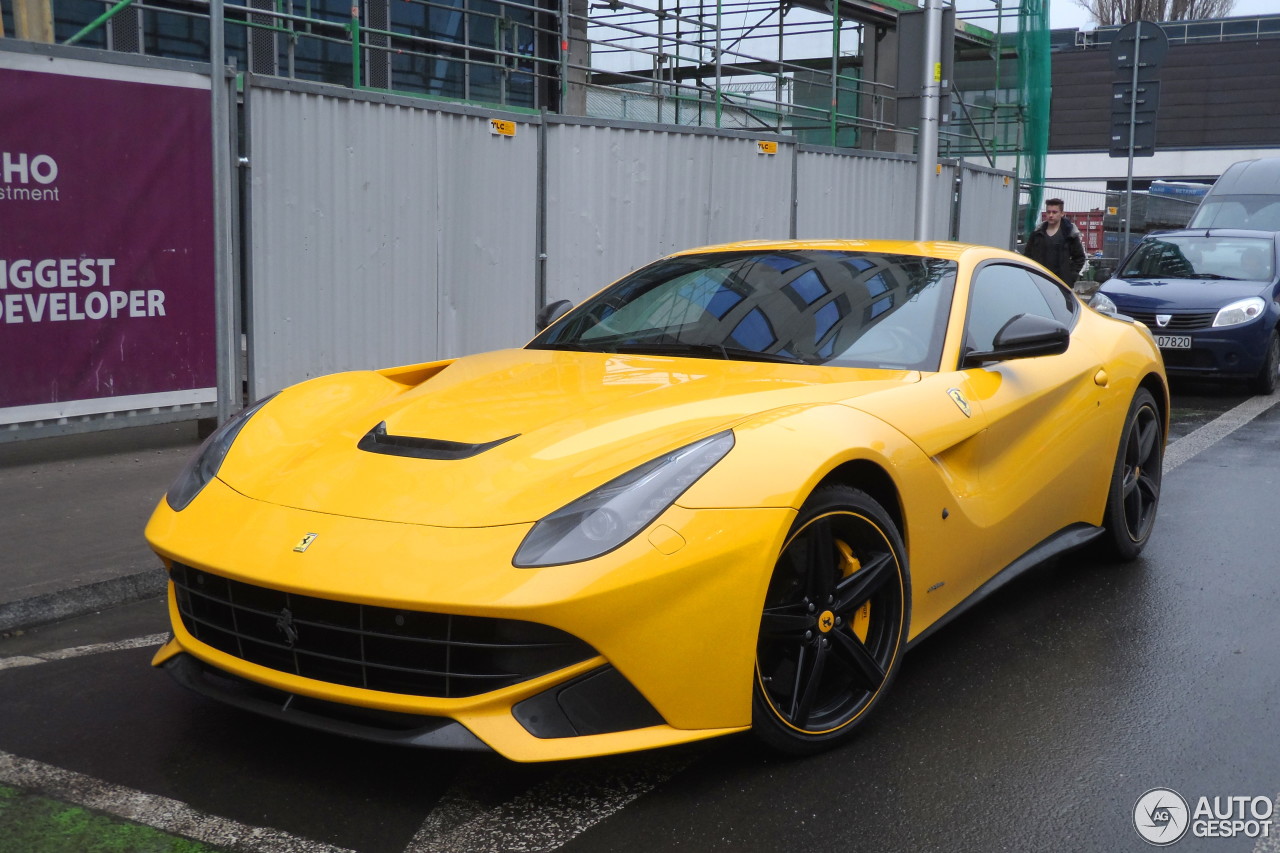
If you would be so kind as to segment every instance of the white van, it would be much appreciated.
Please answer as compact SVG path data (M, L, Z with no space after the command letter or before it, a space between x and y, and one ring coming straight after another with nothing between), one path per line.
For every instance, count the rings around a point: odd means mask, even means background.
M1280 157L1242 161L1232 164L1213 185L1201 201L1189 225L1188 229L1245 229L1280 233Z

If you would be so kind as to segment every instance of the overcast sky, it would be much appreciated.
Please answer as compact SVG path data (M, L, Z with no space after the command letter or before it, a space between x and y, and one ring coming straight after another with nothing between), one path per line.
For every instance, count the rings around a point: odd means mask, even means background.
M1049 0L1050 20L1050 28L1068 28L1093 29L1095 25L1088 13L1073 0ZM1279 10L1276 0L1236 0L1229 16L1242 16L1268 14L1275 14Z

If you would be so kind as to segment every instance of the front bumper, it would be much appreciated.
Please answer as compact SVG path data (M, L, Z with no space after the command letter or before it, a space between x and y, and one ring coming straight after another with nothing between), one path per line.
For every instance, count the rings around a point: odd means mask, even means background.
M1258 374L1265 360L1269 343L1270 327L1264 328L1255 320L1248 328L1220 328L1168 333L1161 330L1153 330L1153 334L1186 334L1191 338L1191 349L1160 349L1167 373L1176 376L1212 376L1230 378L1248 378Z
M338 683L262 665L202 642L186 629L172 582L169 605L175 636L155 657L154 664L174 667L193 688L198 670L220 672L279 693L253 709L266 713L292 696L308 699L320 717L342 717L329 712L347 707L422 718L420 745L467 748L482 744L514 760L529 761L600 755L685 742L741 730L750 725L751 680L760 607L776 555L795 513L791 508L689 510L673 506L650 528L616 551L586 563L538 569L515 569L509 561L530 525L456 529L389 523L303 511L250 500L215 479L181 514L161 502L147 528L148 541L169 566L179 563L221 578L296 595L410 612L532 622L569 633L599 654L495 690L464 696L426 696ZM612 670L657 716L634 715L634 722L656 723L622 731L573 736L573 729L529 720L568 701L540 699L570 683ZM315 534L304 552L294 549L307 534ZM206 692L233 701L224 686ZM391 726L413 731L413 718Z

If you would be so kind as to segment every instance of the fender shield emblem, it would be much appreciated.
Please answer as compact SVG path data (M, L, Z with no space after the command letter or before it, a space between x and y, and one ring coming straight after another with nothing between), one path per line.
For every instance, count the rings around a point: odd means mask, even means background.
M957 388L950 388L947 393L961 411L967 417L971 417L972 413L971 406L962 394Z

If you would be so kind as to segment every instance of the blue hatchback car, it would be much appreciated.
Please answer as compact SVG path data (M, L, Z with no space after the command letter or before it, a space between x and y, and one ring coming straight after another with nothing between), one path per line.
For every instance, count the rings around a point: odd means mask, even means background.
M1147 325L1161 350L1168 373L1175 376L1218 377L1248 380L1256 393L1272 394L1280 371L1280 260L1278 253L1279 234L1259 231L1204 229L1157 233L1146 236L1095 294L1093 304L1096 308L1129 316Z

